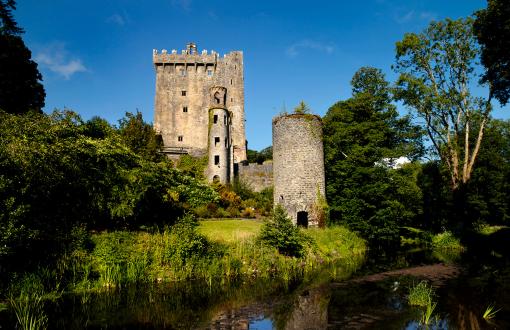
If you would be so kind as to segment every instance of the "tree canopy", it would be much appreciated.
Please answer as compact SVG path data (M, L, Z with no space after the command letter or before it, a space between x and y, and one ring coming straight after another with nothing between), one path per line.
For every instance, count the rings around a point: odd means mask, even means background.
M324 118L324 137L326 180L326 193L331 212L331 221L345 223L371 241L398 241L399 227L408 224L420 211L420 192L416 184L416 171L412 164L399 169L393 169L385 165L384 160L397 158L403 156L412 160L418 158L422 152L420 128L411 124L410 117L399 117L396 107L390 102L391 98L389 85L380 69L365 67L356 72L352 80L353 97L345 101L338 102L331 107Z
M407 33L396 45L396 71L400 73L396 86L396 97L423 119L426 130L433 146L433 150L448 167L452 190L456 190L470 179L480 147L485 128L492 109L490 92L488 98L476 97L471 94L470 89L476 77L475 68L479 49L472 31L473 20L468 18L456 20L446 19L445 21L433 22L421 33Z
M37 65L31 58L31 52L25 45L20 35L24 31L17 24L13 18L11 11L15 9L15 0L0 0L0 109L10 113L18 114L33 110L31 111L41 112L44 105L45 93L42 83L41 85L42 76L38 70Z
M503 105L507 103L510 97L510 7L507 0L488 0L488 7L475 13L476 15L476 20L474 24L474 32L481 46L481 61L487 70L482 77L482 83L489 82L495 98Z

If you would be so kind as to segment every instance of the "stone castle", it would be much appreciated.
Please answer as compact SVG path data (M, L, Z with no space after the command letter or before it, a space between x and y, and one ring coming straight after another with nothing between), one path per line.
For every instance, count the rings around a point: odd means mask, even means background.
M190 43L179 54L175 49L170 52L163 50L159 54L157 50L153 50L153 61L156 72L156 89L154 127L157 133L161 135L163 142L163 152L173 159L177 159L185 153L196 157L208 156L209 163L206 175L209 180L229 183L233 175L234 165L246 161L246 149L244 99L243 53L239 50L221 56L214 51L203 50L199 53L195 44Z
M325 179L322 122L321 117L311 114L286 114L275 117L272 123L273 155L274 205L281 204L294 223L302 227L325 225L320 221L324 221L321 206L321 198L325 198Z
M195 44L189 43L186 48L179 53L174 49L169 53L165 50L152 52L156 73L156 87L154 129L162 136L164 153L174 160L185 154L197 157L208 156L208 166L205 173L208 180L213 182L230 183L235 174L242 180L249 183L257 191L274 184L274 203L283 205L294 224L306 227L320 225L319 199L325 196L324 162L322 138L322 123L319 116L307 114L295 114L279 116L273 119L273 163L259 165L246 163L247 146L245 132L243 57L242 51L233 51L221 57L217 52L204 50L199 53Z

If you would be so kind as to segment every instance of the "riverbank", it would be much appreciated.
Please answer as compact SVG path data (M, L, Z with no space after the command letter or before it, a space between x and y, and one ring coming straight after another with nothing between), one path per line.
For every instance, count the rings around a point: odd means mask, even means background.
M301 231L310 239L310 244L301 258L291 257L280 254L276 248L267 245L256 238L263 222L252 220L218 220L201 222L197 228L190 226L176 226L155 232L139 231L135 232L125 231L100 232L90 234L82 233L83 237L80 245L60 259L54 269L40 267L36 272L28 274L18 274L10 286L8 295L17 296L26 292L35 292L41 296L52 292L56 295L63 292L79 292L110 289L134 284L172 282L194 280L203 281L210 285L214 282L261 278L282 280L287 282L313 272L329 264L333 264L341 260L345 261L362 259L366 249L365 241L344 227L334 227L323 229L310 229Z

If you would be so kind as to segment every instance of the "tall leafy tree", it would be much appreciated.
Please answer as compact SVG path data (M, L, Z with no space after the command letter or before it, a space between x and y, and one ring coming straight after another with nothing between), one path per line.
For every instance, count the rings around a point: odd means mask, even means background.
M162 140L155 132L151 124L144 121L142 113L137 110L136 114L133 114L127 111L125 118L119 119L119 131L126 145L130 147L130 149L148 160L157 161L163 160L165 158L159 152L162 146Z
M20 35L24 32L17 24L12 16L12 12L15 8L15 0L0 0L0 109L10 113L23 113L30 110L40 112L44 106L45 92L41 82L42 76L38 70L37 65L31 58L31 52L25 45Z
M331 221L345 223L371 241L393 241L398 239L399 227L408 224L421 212L420 207L421 195L416 183L417 167L413 163L400 169L392 169L388 164L391 160L404 156L414 160L421 155L421 129L411 124L409 117L399 117L396 107L391 103L389 84L379 69L365 67L356 72L351 83L353 87L353 97L345 101L338 102L329 109L324 119L324 138L326 177L326 193L331 212Z
M470 89L476 76L475 70L479 47L472 32L473 18L455 20L447 19L445 21L433 22L421 33L407 33L396 45L396 71L400 73L396 86L396 96L424 120L424 125L431 141L435 152L448 167L452 191L458 191L471 177L487 123L492 109L491 103L492 93L486 98L472 96Z
M490 86L495 98L503 105L507 103L510 97L510 7L507 0L488 0L488 5L486 9L476 12L476 20L474 26L474 31L482 49L481 60L486 69L486 71L482 77L482 82L489 82Z

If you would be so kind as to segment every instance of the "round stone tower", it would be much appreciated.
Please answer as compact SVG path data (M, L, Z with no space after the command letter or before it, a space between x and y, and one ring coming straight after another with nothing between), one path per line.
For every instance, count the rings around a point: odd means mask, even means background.
M319 116L308 114L291 114L275 117L272 124L273 136L273 156L274 204L280 204L284 207L294 224L305 227L322 225L320 218L324 219L325 189L324 155L322 137L322 122Z
M226 94L226 88L219 86L215 86L210 89L211 101L210 100L209 116L208 149L208 179L212 182L219 182L223 184L229 183L231 178L232 166L231 127L231 114L225 106Z

